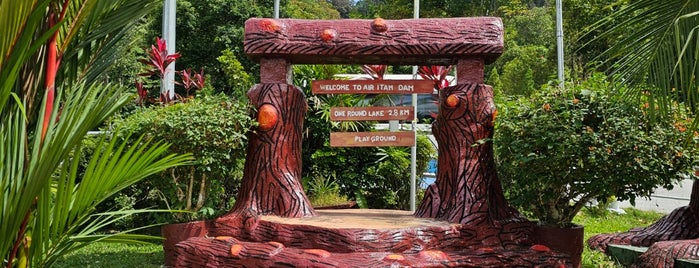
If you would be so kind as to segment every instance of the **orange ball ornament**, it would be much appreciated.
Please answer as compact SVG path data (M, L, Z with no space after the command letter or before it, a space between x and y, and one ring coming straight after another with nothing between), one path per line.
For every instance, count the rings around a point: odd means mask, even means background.
M269 32L271 33L280 31L281 27L280 23L276 20L272 19L261 19L259 23L259 27L264 31Z
M235 257L239 257L243 250L244 250L244 246L239 244L235 244L231 246L230 251L229 251L231 256Z
M445 103L447 107L451 107L451 108L455 107L459 104L459 100L460 101L458 96L454 94L450 94L446 99Z
M381 18L375 18L371 25L372 30L373 30L377 32L386 32L388 29L388 25L387 25L385 20Z
M336 38L338 34L336 30L332 29L326 29L321 32L320 37L323 41L327 42L331 42L332 41Z
M272 129L276 124L278 120L278 112L276 108L270 104L264 104L259 108L257 117L257 121L259 125L258 128L261 130L266 131Z

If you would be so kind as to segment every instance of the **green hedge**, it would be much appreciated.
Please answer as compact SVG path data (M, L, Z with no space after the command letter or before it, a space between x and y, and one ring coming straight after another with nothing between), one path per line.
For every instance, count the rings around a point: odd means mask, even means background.
M254 122L249 116L247 106L223 95L198 97L187 102L162 107L158 106L140 109L130 116L114 121L124 131L115 135L123 138L128 133L144 134L146 138L165 141L171 144L170 152L185 153L192 153L196 161L195 165L173 169L154 177L149 178L134 186L127 192L122 192L119 200L129 201L119 205L139 207L150 207L180 209L190 211L195 213L173 214L174 218L167 221L185 221L200 218L209 218L227 212L234 200L242 175L247 140L246 134ZM149 223L157 219L143 219Z
M564 90L552 87L547 87L527 98L520 98L503 107L494 140L503 185L512 203L545 223L564 224L571 221L577 212L589 201L593 199L604 201L612 197L633 201L638 196L649 196L656 187L669 187L691 168L696 159L696 138L686 145L688 136L685 132L686 116L679 112L676 118L663 120L652 124L647 117L648 108L636 100L620 97L602 75L596 75L579 85L569 86Z

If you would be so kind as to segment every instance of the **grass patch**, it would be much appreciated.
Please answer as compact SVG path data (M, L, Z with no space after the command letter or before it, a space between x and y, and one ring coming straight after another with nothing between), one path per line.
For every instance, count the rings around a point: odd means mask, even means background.
M622 215L596 209L584 209L575 217L573 221L578 224L583 225L585 229L584 238L585 241L594 235L602 233L610 233L626 231L634 227L641 227L650 225L664 215L656 212L643 211L631 208L625 208L626 214ZM608 256L601 252L591 250L586 246L584 249L582 257L582 267L624 267L610 259Z
M164 262L163 250L161 245L128 245L109 243L96 243L71 253L66 256L53 267L124 267L128 268L137 267L161 267ZM593 235L601 233L609 233L626 231L634 227L648 226L658 220L663 214L626 208L626 214L622 215L594 209L584 209L574 218L574 222L585 226L585 241ZM586 247L583 252L582 261L582 267L622 267L600 252L591 250Z
M81 267L89 268L90 267L111 267L118 268L122 267L126 268L141 267L151 268L156 267L162 267L164 263L164 258L162 245L158 244L148 245L129 245L123 244L98 242L70 253L65 256L52 267L64 268Z

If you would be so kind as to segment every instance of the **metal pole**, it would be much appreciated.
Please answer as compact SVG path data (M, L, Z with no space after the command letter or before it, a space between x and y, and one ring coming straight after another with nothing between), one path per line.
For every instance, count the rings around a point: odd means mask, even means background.
M171 54L175 52L176 44L175 40L176 40L176 0L164 0L163 13L163 22L162 29L163 39L165 40L168 53ZM161 83L161 94L166 94L170 99L174 98L175 62L173 62L166 68L165 75Z
M274 18L277 19L279 18L279 10L280 0L274 0Z
M414 212L416 209L416 189L417 185L416 178L417 173L416 162L417 147L416 146L416 139L411 148L411 167L410 190L410 210ZM417 94L412 94L412 104L414 108L414 117L412 121L412 130L417 140L416 121L417 123ZM419 0L414 0L414 11L413 18L418 20L419 16ZM413 71L414 77L417 73L417 66L413 66Z
M562 0L556 0L556 25L557 47L558 77L560 89L564 89L564 45L563 38L562 15Z

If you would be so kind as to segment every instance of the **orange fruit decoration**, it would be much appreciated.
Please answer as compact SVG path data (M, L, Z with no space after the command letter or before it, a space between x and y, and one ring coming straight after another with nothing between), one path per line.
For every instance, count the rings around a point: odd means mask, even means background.
M542 107L543 110L547 112L550 111L551 107L551 105L547 103L545 103Z
M459 103L459 97L454 94L450 95L449 95L446 100L445 103L447 107L456 107Z
M381 18L375 18L371 25L372 29L377 32L384 32L388 30L388 27L385 20Z
M259 25L262 30L272 33L273 32L278 32L281 28L281 26L278 21L277 21L273 19L262 19L261 21L260 19Z
M306 249L302 252L309 254L324 258L327 258L331 256L331 255L328 251L321 249Z
M231 246L230 251L231 256L235 257L239 257L240 254L244 248L244 246L239 244L236 244Z
M552 250L548 247L544 245L538 244L534 244L536 245L531 246L531 249L538 252L548 252Z
M257 121L259 124L258 129L265 131L272 129L278 121L278 113L275 107L270 104L264 104L258 109Z
M322 31L320 35L321 39L326 42L330 42L331 41L337 37L337 31L336 31L333 29L326 29Z

